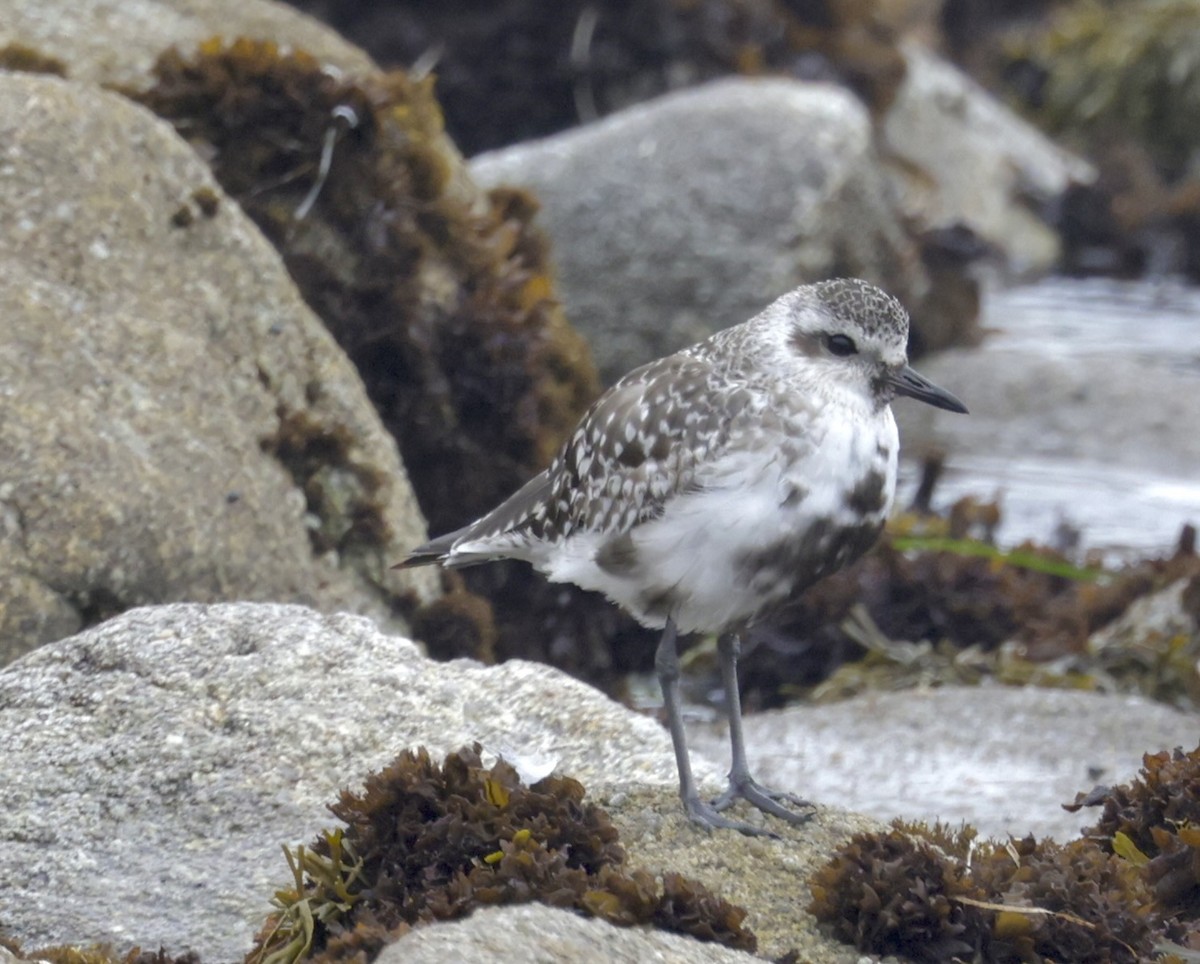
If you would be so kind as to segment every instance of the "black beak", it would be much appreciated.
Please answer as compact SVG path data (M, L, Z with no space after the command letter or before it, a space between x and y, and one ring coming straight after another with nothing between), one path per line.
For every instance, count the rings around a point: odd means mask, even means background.
M951 393L937 386L919 374L906 364L901 370L889 374L888 381L898 395L910 397L942 409L967 415L968 411L962 402Z

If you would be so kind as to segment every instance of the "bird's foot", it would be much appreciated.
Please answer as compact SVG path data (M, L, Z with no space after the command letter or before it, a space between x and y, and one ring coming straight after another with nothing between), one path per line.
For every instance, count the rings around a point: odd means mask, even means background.
M697 797L688 798L684 797L683 801L685 812L691 821L707 829L729 829L737 831L748 836L760 836L778 839L779 835L765 828L729 818L720 813L717 807Z
M760 810L793 824L802 824L813 816L811 803L791 793L763 787L748 775L741 778L730 777L729 784L725 792L712 803L712 809L718 813L726 809L739 799L745 800ZM783 804L795 807L810 808L808 813L798 813Z

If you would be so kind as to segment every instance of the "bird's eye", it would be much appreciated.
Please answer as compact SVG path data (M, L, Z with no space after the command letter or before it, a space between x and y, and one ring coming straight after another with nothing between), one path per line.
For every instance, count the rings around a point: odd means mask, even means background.
M826 345L829 351L836 356L843 357L856 354L858 350L854 340L848 336L843 334L830 334L826 340Z

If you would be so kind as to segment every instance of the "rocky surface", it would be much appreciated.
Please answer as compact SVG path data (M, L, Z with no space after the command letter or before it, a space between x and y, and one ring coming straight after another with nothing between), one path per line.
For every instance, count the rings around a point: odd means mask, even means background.
M519 960L537 964L560 964L564 962L593 960L602 946L604 959L615 964L642 964L648 960L665 964L748 964L762 959L754 955L672 933L634 928L616 928L606 922L582 917L570 911L533 905L520 905L509 907L480 909L465 920L416 929L385 949L377 959L378 964L442 964L448 960Z
M766 783L789 788L823 804L846 807L885 821L898 817L956 824L965 821L998 840L1031 833L1067 841L1098 818L1095 812L1066 813L1060 806L1096 786L1127 782L1136 775L1145 752L1195 747L1198 716L1139 697L1032 688L947 687L942 689L867 694L829 705L796 707L754 715L746 720L747 749L755 774ZM706 724L692 727L694 748L715 760L728 758L724 725Z
M633 367L752 316L777 295L801 283L834 275L859 275L882 284L898 295L920 291L922 268L887 196L865 108L849 93L833 85L771 80L728 79L658 99L570 132L473 158L471 174L484 185L507 183L530 187L542 202L541 220L554 244L554 258L567 314L591 341L603 377L609 382Z
M10 227L0 235L0 310L6 326L0 345L0 459L6 467L0 491L0 660L132 606L157 601L233 598L305 602L324 608L369 612L383 620L437 589L433 573L402 577L385 568L424 536L424 525L391 438L382 429L357 374L293 286L275 251L215 184L205 164L163 123L119 96L54 78L0 72L0 201Z
M694 876L728 899L748 908L761 951L773 957L795 946L824 961L855 960L853 953L820 937L805 912L807 876L843 838L872 824L850 814L824 810L802 828L780 827L781 841L704 832L688 823L679 806L670 740L662 728L551 668L517 661L490 668L468 661L430 662L408 640L382 635L367 619L275 604L168 605L134 610L79 636L43 647L0 672L0 842L31 856L0 890L0 920L26 948L62 942L193 949L212 964L240 960L267 911L271 893L290 879L280 845L307 842L335 822L323 807L343 787L358 788L367 770L384 766L404 747L424 745L436 756L476 740L536 779L554 766L579 779L613 816L633 866ZM719 787L717 768L698 757L695 769L710 791ZM463 924L465 947L478 929Z
M850 962L858 955L822 938L805 912L808 873L869 819L828 809L774 841L700 832L681 816L669 741L662 729L555 671L529 663L433 665L403 638L398 613L436 593L433 572L401 577L384 570L425 532L404 472L351 366L297 294L276 254L172 130L94 83L147 85L151 63L171 44L186 49L215 34L256 37L306 49L338 71L371 70L367 56L293 11L261 0L65 5L0 1L0 48L15 44L56 60L72 82L0 73L0 317L5 318L0 348L0 661L145 602L242 598L355 610L379 621L282 605L176 605L136 610L20 659L0 674L0 837L19 858L0 878L0 922L28 947L61 942L194 948L207 963L239 960L288 872L279 845L307 841L332 822L324 804L406 746L426 745L437 754L478 739L534 775L554 766L584 781L617 822L634 865L692 875L750 911L763 955ZM666 98L558 138L478 160L480 180L530 182L543 197L572 320L588 327L609 376L757 311L777 291L824 274L859 273L926 304L931 284L890 193L897 183L908 213L931 230L965 223L1020 268L1044 265L1053 245L1025 200L1048 201L1083 170L936 61L914 51L909 83L885 121L886 143L906 173L887 185L867 111L841 87L735 80ZM1129 698L1039 691L949 691L865 696L839 706L764 715L748 722L749 745L763 780L882 816L972 817L989 833L1067 833L1091 817L1044 819L1079 789L1132 776L1141 752L1192 742L1195 717ZM935 380L962 389L976 415L952 423L990 453L1033 447L1187 466L1190 385L1139 367L1024 354L959 354L921 366ZM538 961L603 943L617 959L733 960L729 952L654 933L625 932L542 908L510 908L411 934L393 956L471 956L494 946ZM1147 602L1096 640L1103 647L1180 629L1171 600ZM696 729L697 772L715 790L726 751L724 731ZM1135 397L1161 406L1161 420L1145 432L1110 414ZM940 436L906 426L908 444ZM456 167L453 186L480 200Z
M881 142L902 208L916 223L930 229L964 226L1000 253L1007 270L1020 274L1037 274L1052 269L1060 254L1060 241L1049 221L1052 208L1072 185L1091 182L1095 177L1094 167L1054 143L960 71L916 43L904 47L909 71L882 123Z
M853 953L823 938L806 912L808 877L849 835L877 826L871 819L820 806L811 821L797 828L770 821L780 840L701 831L686 820L679 805L671 744L663 728L551 668L518 661L491 668L467 661L430 662L407 640L382 634L365 617L320 615L303 607L241 603L152 607L130 611L84 634L45 646L0 671L0 842L36 854L35 869L0 888L0 919L25 946L102 941L195 950L217 964L240 959L265 915L269 896L289 879L280 845L310 842L334 822L324 805L406 747L425 745L435 757L474 741L512 761L530 782L553 769L576 777L613 817L632 866L693 877L747 911L762 954L771 957L799 947L802 960L855 961ZM1142 752L1193 742L1196 717L1137 699L1060 691L977 689L875 694L832 706L760 714L747 720L748 747L759 778L817 800L890 816L975 820L989 834L1068 834L1094 815L1059 816L1058 806L1080 790L1133 777ZM539 910L497 912L497 939L545 955L595 929L548 915L545 933L531 937ZM693 727L693 764L707 793L719 788L726 751L724 728ZM461 923L443 933L409 937L416 955L450 946L476 947L484 924ZM667 952L655 936L629 953ZM739 817L767 821L743 807Z
M14 43L60 61L70 79L103 84L144 84L156 59L173 45L187 52L212 37L262 39L305 50L342 72L373 70L371 58L329 28L285 5L268 0L124 0L119 4L98 0L28 2L24 0L0 0L0 49Z

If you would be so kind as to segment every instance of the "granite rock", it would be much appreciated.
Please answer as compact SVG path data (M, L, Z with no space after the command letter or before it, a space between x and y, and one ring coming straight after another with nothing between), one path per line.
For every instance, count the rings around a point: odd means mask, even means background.
M291 879L280 846L307 843L337 822L324 808L344 786L357 790L368 771L385 766L405 747L426 746L434 758L478 740L487 756L500 753L533 781L554 768L581 781L617 824L630 866L691 876L749 912L761 953L775 957L796 946L808 959L851 962L856 954L824 938L806 912L808 875L849 835L876 825L855 815L821 809L800 828L772 822L781 840L705 832L687 821L678 800L674 759L665 729L554 669L520 660L489 668L471 661L431 662L407 639L384 635L362 616L324 616L299 606L236 604L180 604L132 610L86 633L43 647L0 671L0 844L27 857L7 862L0 888L0 921L28 949L59 943L192 949L213 964L241 960L269 910L269 896ZM515 914L506 938L532 956L557 945L562 919L541 908ZM466 924L448 936L411 937L417 947L462 943L454 959L473 959L480 926ZM692 761L706 793L720 789L720 770L699 754ZM532 936L529 921L548 914L546 934ZM646 937L646 947L665 946L657 937ZM756 811L738 816L765 821Z
M0 310L6 329L0 344L0 462L0 661L132 606L169 600L259 599L367 612L401 629L398 612L437 593L436 574L400 575L385 568L424 536L424 524L391 437L384 431L352 365L299 296L275 251L214 182L207 168L167 125L115 94L49 77L0 73L0 201L9 227L0 234Z
M726 79L659 98L557 136L481 155L469 162L472 175L485 186L509 183L532 189L542 203L541 221L553 242L560 287L569 318L590 340L603 377L610 382L633 367L750 317L776 296L801 283L836 275L857 275L878 282L899 296L920 293L921 270L915 247L902 228L879 167L868 112L850 93L834 85L774 80Z

